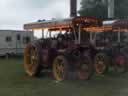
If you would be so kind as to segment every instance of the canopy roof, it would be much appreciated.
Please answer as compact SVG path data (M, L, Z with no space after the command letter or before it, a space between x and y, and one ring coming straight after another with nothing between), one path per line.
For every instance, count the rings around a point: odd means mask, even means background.
M94 27L84 28L84 30L91 32L109 32L107 31L116 32L128 32L128 19L122 19L118 20L113 20L103 21L103 26L101 27Z
M75 26L77 29L80 24L82 25L82 29L86 30L84 31L95 32L103 32L114 31L112 32L123 31L128 32L128 19L111 20L103 21L102 23L102 20L92 17L80 16L79 17L69 18L63 19L59 20L61 19L45 20L40 20L37 22L30 23L26 24L24 24L24 29L29 30L34 30L39 29L43 30L45 29L57 31L60 30L69 30L74 28Z
M81 27L96 26L102 26L102 21L96 18L92 17L87 17L83 16L83 17L81 16L79 17L70 18L59 20L55 19L51 20L44 20L36 22L25 24L24 25L24 29L28 30L43 29L53 30L51 29L55 30L59 30L62 29L60 30L67 29L73 29L73 27L75 27L81 24L83 26Z
M121 19L123 20L118 20L113 23L112 26L114 28L115 28L128 29L128 19Z

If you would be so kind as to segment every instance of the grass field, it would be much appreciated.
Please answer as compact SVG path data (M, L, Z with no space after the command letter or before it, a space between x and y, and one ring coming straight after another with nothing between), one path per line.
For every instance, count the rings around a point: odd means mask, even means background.
M111 72L105 76L96 76L92 77L92 79L88 81L70 80L69 81L57 82L52 78L44 77L46 78L31 78L26 75L23 68L23 60L19 59L9 59L11 60L0 59L0 96L128 96L128 73L124 74L118 74Z

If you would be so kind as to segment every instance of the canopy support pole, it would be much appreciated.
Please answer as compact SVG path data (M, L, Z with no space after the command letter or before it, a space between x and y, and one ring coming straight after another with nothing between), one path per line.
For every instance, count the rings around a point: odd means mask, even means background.
M121 40L120 35L121 37L120 31L121 31L119 27L118 36L118 42L119 44Z
M78 38L78 42L80 45L81 41L81 25L79 25L79 29Z
M42 37L44 40L44 30L42 28Z

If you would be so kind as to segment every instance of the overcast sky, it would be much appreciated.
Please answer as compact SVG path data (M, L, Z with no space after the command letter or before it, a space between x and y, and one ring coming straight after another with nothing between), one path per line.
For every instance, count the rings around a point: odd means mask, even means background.
M70 8L69 4L70 0L0 0L0 29L23 29L23 24L30 22L37 21L38 19L42 19L59 18L64 18L69 16L69 6ZM78 8L80 8L80 1L82 0L78 0Z

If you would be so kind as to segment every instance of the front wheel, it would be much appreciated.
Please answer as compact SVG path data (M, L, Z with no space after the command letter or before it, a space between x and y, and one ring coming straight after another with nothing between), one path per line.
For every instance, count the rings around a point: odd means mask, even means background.
M67 59L63 56L57 56L54 61L53 64L53 74L54 78L58 81L62 81L66 79L68 74L68 63Z
M107 54L105 54L101 52L97 54L96 55L94 59L94 65L96 73L101 75L102 74L103 74L107 71L108 67L108 61L109 61L107 56L105 55Z

